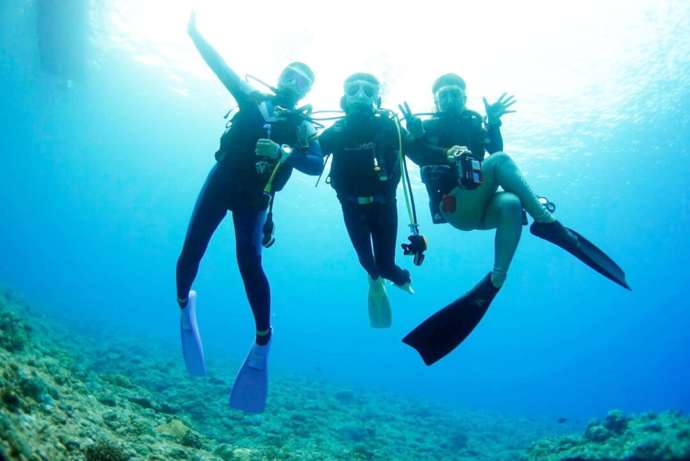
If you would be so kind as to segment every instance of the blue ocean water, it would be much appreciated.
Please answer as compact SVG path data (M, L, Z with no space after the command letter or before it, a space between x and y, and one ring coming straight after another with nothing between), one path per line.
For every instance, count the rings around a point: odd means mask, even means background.
M367 280L350 246L333 190L297 173L276 201L277 244L263 253L271 285L275 339L271 360L272 368L465 408L497 410L511 414L585 419L616 407L628 411L690 409L690 303L684 293L688 285L690 202L687 186L690 131L690 6L685 2L640 2L635 8L614 2L573 13L579 29L560 22L567 14L541 4L540 20L527 27L500 28L508 22L496 19L484 42L478 33L468 33L471 51L450 49L422 33L413 37L428 44L417 68L404 53L405 41L381 41L341 54L313 43L337 39L338 30L322 37L301 29L293 35L266 26L255 40L236 40L219 46L231 64L235 47L242 72L260 72L269 82L292 59L310 58L318 78L310 102L318 109L336 109L344 76L361 68L346 68L343 62L374 71L390 84L383 104L393 108L406 97L419 110L430 108L430 84L441 72L456 71L466 75L471 107L481 110L481 96L498 96L503 90L518 94L518 113L504 117L506 151L516 158L534 188L558 203L558 218L605 248L626 270L633 292L622 290L558 249L525 232L507 282L479 327L458 350L431 368L399 340L421 320L467 290L492 267L493 232L465 232L431 224L417 170L412 171L422 230L431 243L427 259L419 269L398 256L413 273L415 296L388 288L394 311L394 327L384 331L369 329L366 310ZM0 132L2 159L0 246L0 280L46 311L66 319L76 329L96 334L104 341L125 336L142 342L177 344L178 310L175 300L174 269L194 202L210 166L231 100L194 52L185 34L185 13L149 17L149 24L167 23L163 41L150 41L156 30L124 27L129 22L144 23L130 2L90 2L86 75L73 81L41 71L33 2L10 0L0 3ZM224 361L241 359L253 339L253 324L235 263L233 233L228 221L215 233L195 284L199 297L199 318L208 355L222 375L232 376L234 369L223 370ZM400 193L400 239L405 239L407 221ZM379 26L391 35L399 31L395 23ZM176 52L190 62L175 61Z

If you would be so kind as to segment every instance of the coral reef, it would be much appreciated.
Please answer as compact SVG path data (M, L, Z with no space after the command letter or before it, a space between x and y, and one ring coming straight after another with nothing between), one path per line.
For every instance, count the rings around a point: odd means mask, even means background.
M268 411L261 415L248 415L231 410L226 404L230 381L220 376L230 375L226 362L220 368L209 362L210 376L196 380L186 376L179 351L152 344L144 346L133 340L81 336L61 324L32 313L29 307L9 294L0 293L0 461L159 461L182 460L200 461L329 460L540 460L644 460L689 459L690 427L687 419L675 413L631 417L612 411L604 420L590 423L583 437L552 437L565 432L560 425L485 413L450 411L396 396L364 390L345 389L314 376L309 378L273 373Z
M528 459L543 461L639 461L690 460L690 420L677 412L670 411L659 414L649 413L636 416L625 416L621 410L611 410L603 421L597 420L590 421L582 437L547 438L536 443L530 451Z

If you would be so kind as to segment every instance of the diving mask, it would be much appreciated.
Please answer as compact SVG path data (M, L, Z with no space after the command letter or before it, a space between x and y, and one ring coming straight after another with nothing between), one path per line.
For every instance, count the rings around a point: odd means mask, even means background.
M309 76L301 70L296 67L288 66L282 73L279 80L279 88L288 90L298 95L303 96L310 90L313 82Z
M463 109L466 101L466 94L464 88L458 85L445 85L437 90L434 96L439 110L443 112L454 109Z
M371 82L364 80L355 80L348 82L345 86L345 107L364 107L371 108L377 106L379 93L379 87Z

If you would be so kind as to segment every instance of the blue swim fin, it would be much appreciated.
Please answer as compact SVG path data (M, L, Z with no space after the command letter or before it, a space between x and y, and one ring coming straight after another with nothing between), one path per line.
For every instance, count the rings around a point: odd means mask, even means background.
M196 300L197 296L196 292L192 290L189 294L187 306L181 310L180 325L181 339L183 354L187 370L191 376L204 376L206 373L206 368L202 344L199 332L196 316Z
M229 403L230 407L250 413L260 413L264 411L266 404L268 389L268 354L270 349L271 341L263 346L254 344L251 349L243 365L237 374L229 399Z

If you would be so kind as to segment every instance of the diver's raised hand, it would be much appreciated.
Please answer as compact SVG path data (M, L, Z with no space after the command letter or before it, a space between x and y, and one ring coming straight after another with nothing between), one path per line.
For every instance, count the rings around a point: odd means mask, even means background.
M399 106L406 123L406 128L413 138L418 139L422 138L424 134L424 129L422 121L420 118L414 116L407 102L405 102Z
M187 33L191 35L197 32L196 17L196 13L193 9L190 14L190 15L187 26Z
M516 101L513 95L508 95L507 93L503 93L499 99L491 105L484 96L483 100L489 125L495 124L499 123L501 117L506 114L515 112L515 110L508 110Z
M272 160L278 160L283 161L289 155L280 145L273 141L265 138L262 138L257 140L255 151L256 155L260 157L264 157L268 158Z

